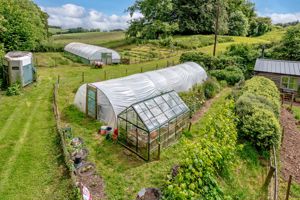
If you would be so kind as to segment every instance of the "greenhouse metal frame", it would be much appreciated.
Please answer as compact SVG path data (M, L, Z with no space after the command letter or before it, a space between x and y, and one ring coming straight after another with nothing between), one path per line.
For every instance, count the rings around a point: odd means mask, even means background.
M114 50L106 48L93 45L75 42L74 42L65 46L64 51L68 53L72 54L80 58L81 58L82 62L88 64L93 64L93 62L101 61L102 62L106 64L117 64L121 62L121 57L119 53Z
M175 143L180 137L183 132L188 129L190 121L190 110L175 91L170 91L134 104L118 115L118 125L119 135L118 140L120 144L146 161L151 160L152 156L159 158L160 156L161 149L165 148Z

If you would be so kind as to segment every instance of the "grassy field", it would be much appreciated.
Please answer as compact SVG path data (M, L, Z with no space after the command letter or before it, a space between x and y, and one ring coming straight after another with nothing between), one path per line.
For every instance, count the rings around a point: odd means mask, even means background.
M121 42L125 42L125 36L124 32L90 32L88 33L77 33L69 34L55 35L51 37L51 39L54 43L62 45L65 45L72 42L80 42L84 43L91 44L108 47L120 46Z

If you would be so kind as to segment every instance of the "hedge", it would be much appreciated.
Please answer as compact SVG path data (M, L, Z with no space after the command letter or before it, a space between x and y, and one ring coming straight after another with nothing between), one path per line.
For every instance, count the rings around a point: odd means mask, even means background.
M278 118L280 113L280 95L278 90L274 82L266 78L262 77L255 77L250 80L246 81L245 86L241 90L240 96L237 100L236 105L236 113L239 118L239 125L238 125L240 137L250 141L255 147L260 150L266 151L270 150L273 145L278 146L281 140L281 130L279 120Z

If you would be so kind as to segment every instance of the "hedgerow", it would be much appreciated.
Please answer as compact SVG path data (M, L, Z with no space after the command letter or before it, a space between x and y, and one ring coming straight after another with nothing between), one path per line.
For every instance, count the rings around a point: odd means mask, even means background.
M234 102L231 100L223 100L212 108L202 121L193 128L192 133L194 137L193 140L186 141L186 149L182 151L184 155L179 167L178 174L174 177L169 176L169 178L163 191L164 195L164 199L175 199L179 200L190 199L208 199L206 200L224 199L225 196L217 182L218 175L231 166L235 154L237 137L236 122L236 117L234 111Z
M239 130L239 135L243 138L250 141L252 144L260 150L269 150L273 145L278 146L280 142L281 135L281 131L280 124L278 119L280 110L280 98L279 92L274 82L266 78L262 77L255 77L250 80L246 81L245 86L241 90L240 96L237 100L236 105L236 113L239 118L239 122L238 126Z

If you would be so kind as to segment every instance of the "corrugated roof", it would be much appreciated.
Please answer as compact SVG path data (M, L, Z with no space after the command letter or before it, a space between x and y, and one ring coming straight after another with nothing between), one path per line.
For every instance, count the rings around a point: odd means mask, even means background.
M276 73L280 74L293 75L300 76L300 62L294 61L277 60L263 59L257 59L256 62L254 71L259 72L263 72Z

